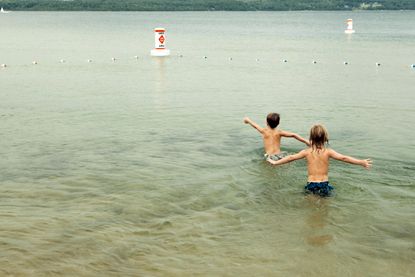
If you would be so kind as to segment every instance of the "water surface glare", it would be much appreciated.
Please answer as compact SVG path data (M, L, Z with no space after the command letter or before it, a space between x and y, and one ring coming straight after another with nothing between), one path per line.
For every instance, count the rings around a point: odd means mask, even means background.
M7 64L0 72L0 204L0 275L48 275L195 276L411 276L415 270L415 161L414 125L415 113L415 71L409 66L415 63L415 12L405 12L135 12L14 12L0 15L0 64ZM330 170L331 183L336 186L336 195L328 199L306 197L302 191L307 177L304 160L274 169L263 161L261 139L254 129L241 122L245 115L264 125L266 114L273 111L282 113L280 128L307 136L310 126L322 122L329 130L331 147L344 154L375 160L372 171L333 161ZM153 45L153 27L167 28L167 45L173 55L164 59L150 58L149 53ZM293 154L304 147L299 142L287 139L283 141L283 149ZM350 36L343 34L346 18L354 18L356 33Z

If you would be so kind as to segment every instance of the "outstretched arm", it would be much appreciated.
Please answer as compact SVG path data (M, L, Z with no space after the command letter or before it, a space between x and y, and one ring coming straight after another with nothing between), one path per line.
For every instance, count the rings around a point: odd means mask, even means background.
M263 133L263 128L262 128L257 124L249 118L247 117L244 118L244 123L247 124L251 125L252 127L256 129L261 133Z
M367 169L370 169L372 165L372 163L371 159L366 159L362 160L358 159L338 153L332 149L330 149L329 152L329 156L334 159L352 164L359 165L360 165Z
M294 161L300 159L304 158L306 155L306 150L303 150L296 154L287 156L277 161L275 161L269 158L266 160L270 163L274 165L280 165Z
M309 141L305 139L299 135L295 133L285 131L281 131L281 136L286 137L292 137L296 139L301 142L302 142L308 146L310 146L310 145Z

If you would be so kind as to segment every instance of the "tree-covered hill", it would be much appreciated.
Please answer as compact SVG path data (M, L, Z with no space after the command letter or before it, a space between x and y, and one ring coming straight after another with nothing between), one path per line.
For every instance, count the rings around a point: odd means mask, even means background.
M46 10L79 11L83 10L90 11L195 11L218 10L238 11L273 10L350 10L358 9L361 10L397 10L406 9L415 10L415 0L316 0L0 0L0 5L7 10L29 10L37 11Z

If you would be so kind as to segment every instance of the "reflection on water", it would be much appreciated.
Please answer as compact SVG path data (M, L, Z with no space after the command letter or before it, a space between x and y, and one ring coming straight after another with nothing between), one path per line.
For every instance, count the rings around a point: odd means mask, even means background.
M329 198L322 198L318 196L312 195L307 195L306 199L308 204L309 204L308 208L309 216L307 219L306 223L309 228L306 238L307 243L313 246L321 246L325 245L329 243L333 240L333 235L327 233L326 227L329 215L329 206L331 199Z
M152 57L152 61L154 64L154 68L153 66L155 76L154 81L154 104L156 109L160 111L161 111L165 108L167 103L164 102L167 100L166 94L170 93L169 92L167 88L167 82L165 74L166 68L166 59L169 59L169 57Z
M154 60L155 66L155 71L156 75L155 84L155 91L157 94L161 94L166 92L166 84L165 73L166 69L165 67L166 59L168 59L168 57L152 57L153 62Z

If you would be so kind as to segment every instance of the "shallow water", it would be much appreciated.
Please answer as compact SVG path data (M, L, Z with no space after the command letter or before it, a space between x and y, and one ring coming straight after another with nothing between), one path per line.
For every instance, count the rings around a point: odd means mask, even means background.
M203 12L173 13L93 13L13 12L0 17L0 62L9 66L0 70L0 158L0 271L1 275L77 275L168 276L270 276L411 276L415 269L415 217L413 212L415 196L415 149L413 125L415 117L415 71L408 66L415 63L415 12ZM331 147L341 153L375 160L372 171L333 161L330 170L331 183L336 186L336 195L328 199L306 197L302 190L307 178L304 160L274 169L263 161L261 140L255 130L241 122L245 115L262 124L270 111L282 113L281 128L306 136L314 123L323 123L329 130ZM166 27L171 57L164 59L151 58L148 53L153 46L153 27ZM293 154L304 147L299 142L287 139L283 141L283 149ZM356 33L349 37L343 33L345 18L354 18Z

